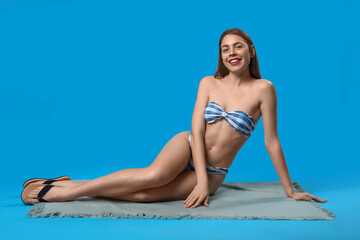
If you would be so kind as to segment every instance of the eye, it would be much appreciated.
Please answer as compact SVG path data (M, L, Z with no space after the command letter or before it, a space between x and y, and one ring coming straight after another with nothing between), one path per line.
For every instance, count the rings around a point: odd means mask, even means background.
M236 47L241 48L243 47L239 45L239 46Z
M222 51L225 52L229 49L225 49L225 50Z

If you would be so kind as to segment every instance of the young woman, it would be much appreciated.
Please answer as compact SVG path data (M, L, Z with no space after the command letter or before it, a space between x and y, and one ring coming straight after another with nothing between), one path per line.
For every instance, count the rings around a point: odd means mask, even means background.
M185 199L183 206L195 208L201 204L208 206L209 196L213 195L223 182L236 155L254 130L259 119L263 116L263 122L266 148L271 158L287 197L299 200L326 202L327 200L321 199L306 192L302 193L294 192L280 143L277 133L277 100L274 86L269 80L261 79L256 51L251 39L246 33L239 29L233 28L224 32L220 38L218 67L214 76L206 76L200 82L192 119L191 130L179 133L168 142L151 165L145 168L127 169L121 170L85 183L73 183L68 176L52 179L31 179L24 183L24 188L21 198L25 204L32 204L44 201L70 201L82 196L97 198L106 198L138 202L146 202L180 200Z

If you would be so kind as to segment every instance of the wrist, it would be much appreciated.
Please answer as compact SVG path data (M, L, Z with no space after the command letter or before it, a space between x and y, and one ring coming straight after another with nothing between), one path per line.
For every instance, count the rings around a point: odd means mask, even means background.
M209 182L207 176L206 178L202 178L197 181L197 185L208 185Z

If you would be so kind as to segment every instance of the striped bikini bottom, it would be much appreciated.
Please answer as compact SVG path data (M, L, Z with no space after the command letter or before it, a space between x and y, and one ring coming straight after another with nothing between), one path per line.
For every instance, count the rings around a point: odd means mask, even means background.
M228 168L223 168L217 167L207 162L206 163L206 169L208 174L221 174L226 175L228 172ZM189 135L188 140L189 138L190 152L190 160L187 166L187 169L195 171L194 165L193 162L191 147L191 131L189 131Z

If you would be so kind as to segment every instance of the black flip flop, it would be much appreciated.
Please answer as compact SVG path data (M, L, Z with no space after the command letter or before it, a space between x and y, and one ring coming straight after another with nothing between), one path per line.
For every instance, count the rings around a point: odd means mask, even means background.
M22 199L26 196L31 192L38 187L43 185L44 184L34 184L26 186L22 192L21 197L22 202L27 205L33 205L33 203L27 203ZM48 201L42 198L54 185L45 185L44 186L38 194L37 199L38 197L39 202L48 202Z
M63 176L59 177L50 179L40 178L33 178L29 179L23 183L23 188L25 188L30 184L34 182L41 181L46 181L42 184L50 184L56 181L60 181L71 180L69 176Z

